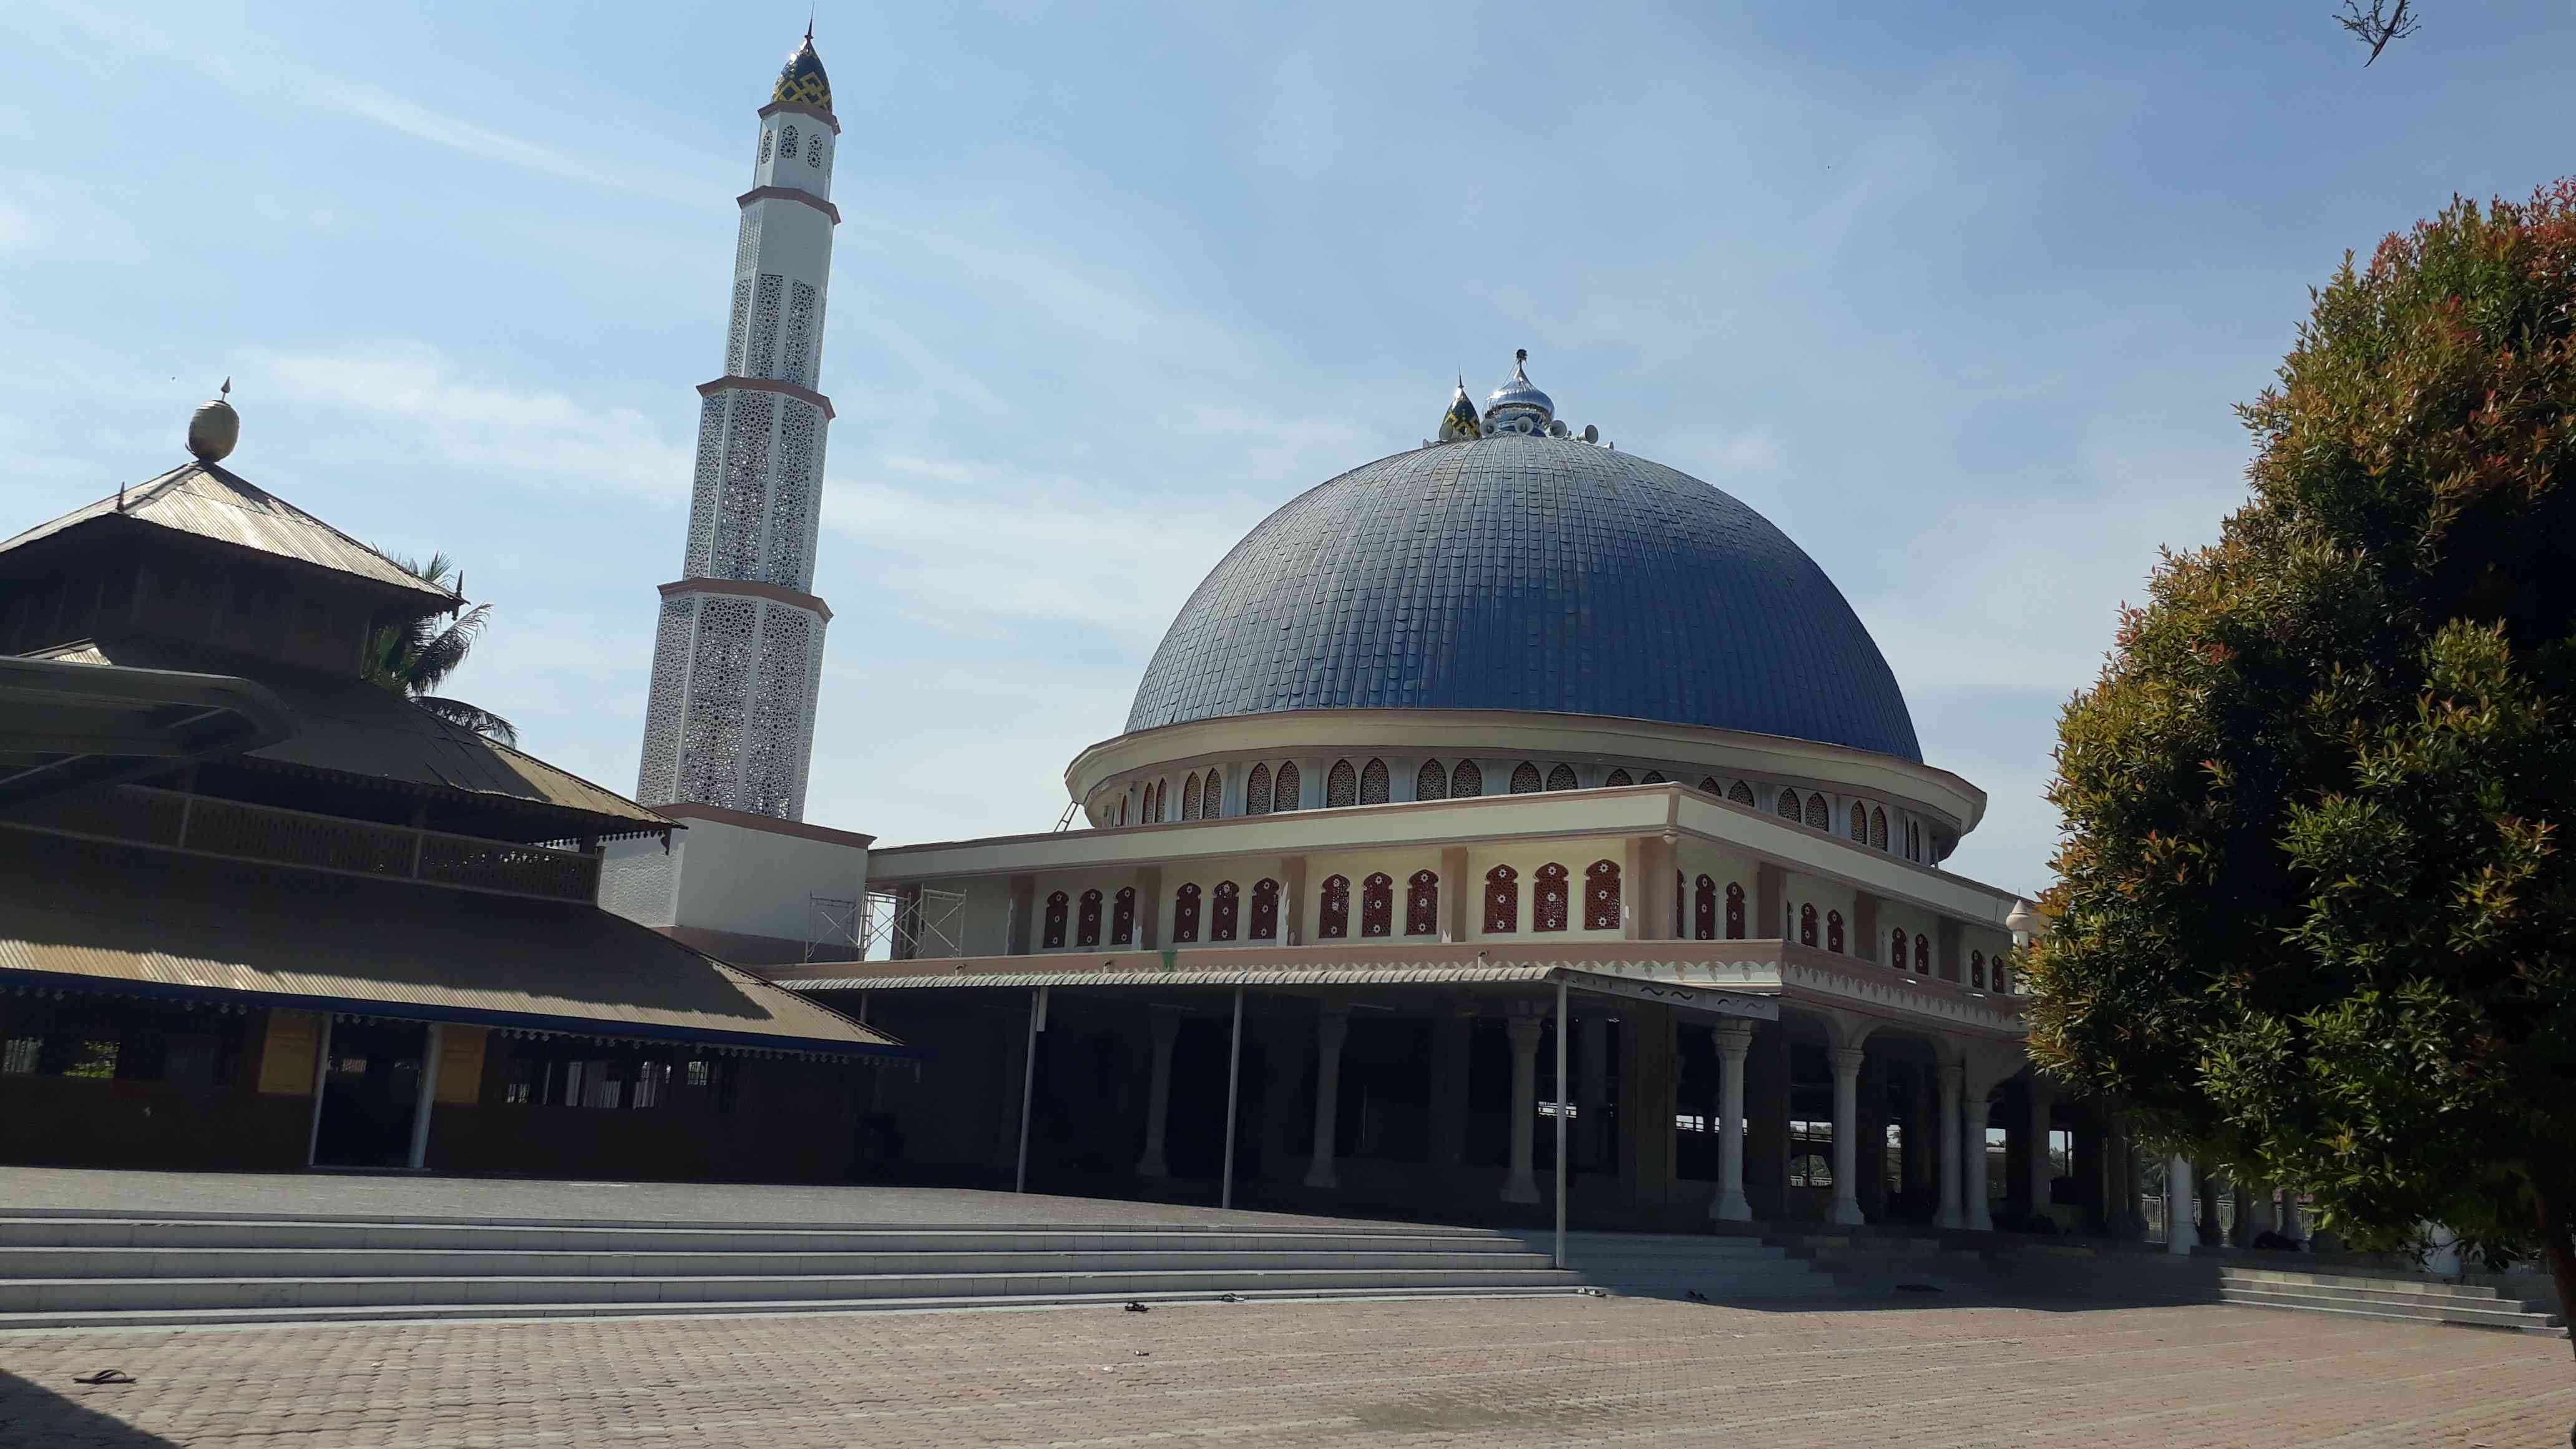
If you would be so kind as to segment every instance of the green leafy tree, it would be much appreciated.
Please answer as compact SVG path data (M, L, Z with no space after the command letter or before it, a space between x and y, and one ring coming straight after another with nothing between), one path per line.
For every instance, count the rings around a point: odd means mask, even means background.
M2576 1296L2576 866L2567 835L2576 810L2576 180L2517 204L2457 202L2321 289L2276 384L2240 413L2257 441L2249 499L2208 549L2164 557L2144 606L2126 610L2105 672L2064 710L2051 797L2065 821L2047 934L2027 956L2034 1053L2053 1076L2129 1105L2155 1137L2314 1195L2328 1224L2363 1248L2400 1248L2424 1221L2448 1224L2489 1252L2542 1250L2568 1303Z
M490 604L479 604L444 620L430 616L379 628L371 639L367 661L368 677L437 716L501 744L515 746L519 735L510 721L485 709L435 693L462 664L490 619ZM434 553L425 563L395 555L387 555L399 567L423 581L452 592L461 586L461 573L443 553Z

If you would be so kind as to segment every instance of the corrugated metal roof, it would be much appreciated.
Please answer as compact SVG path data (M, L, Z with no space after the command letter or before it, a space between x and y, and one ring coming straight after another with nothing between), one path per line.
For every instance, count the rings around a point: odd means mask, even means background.
M627 821L642 829L659 829L672 823L643 806L516 749L494 743L416 707L372 682L268 669L256 674L289 707L298 732L293 738L251 752L244 758L549 805ZM74 662L175 670L223 668L201 652L162 640L118 639L58 652L51 657Z
M72 986L192 999L233 1000L577 1033L859 1055L921 1055L836 1012L590 905L460 893L71 840L0 828L0 985Z
M96 519L115 516L352 575L418 596L426 606L450 606L462 602L447 591L425 583L373 549L213 463L193 461L0 543L0 554Z

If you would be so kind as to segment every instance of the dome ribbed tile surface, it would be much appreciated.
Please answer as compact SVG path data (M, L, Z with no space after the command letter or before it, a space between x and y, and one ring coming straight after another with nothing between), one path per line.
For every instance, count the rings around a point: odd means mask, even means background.
M1127 730L1294 709L1390 708L1555 711L1732 729L1835 744L1921 761L1916 734L1892 671L1838 589L1780 530L1738 500L1669 466L1569 440L1503 436L1413 450L1369 463L1296 497L1255 528L1201 583L1157 649L1136 694Z

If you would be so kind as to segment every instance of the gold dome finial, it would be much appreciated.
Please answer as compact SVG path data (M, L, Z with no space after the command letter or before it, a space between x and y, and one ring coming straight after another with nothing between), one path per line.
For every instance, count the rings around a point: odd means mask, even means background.
M186 437L188 451L199 460L210 463L217 462L228 456L237 444L240 421L237 413L229 403L230 380L227 375L219 391L219 397L199 406L192 415Z

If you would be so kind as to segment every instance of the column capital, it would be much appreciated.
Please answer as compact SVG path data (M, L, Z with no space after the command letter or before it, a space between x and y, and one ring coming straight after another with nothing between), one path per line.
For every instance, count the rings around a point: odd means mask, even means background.
M1505 1027L1508 1036L1515 1046L1535 1045L1539 1039L1545 1020L1539 1016L1516 1014L1506 1019Z
M1754 1023L1747 1021L1726 1021L1714 1025L1710 1028L1716 1049L1723 1055L1739 1057L1749 1052L1755 1032Z
M1865 1051L1861 1046L1832 1048L1827 1055L1836 1074L1856 1074L1861 1070L1865 1057Z

